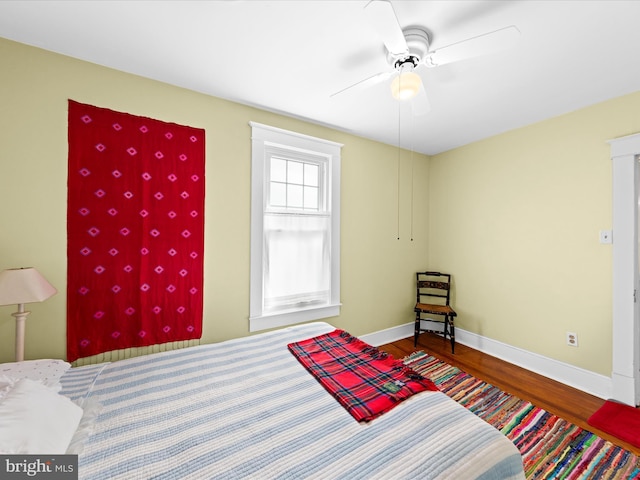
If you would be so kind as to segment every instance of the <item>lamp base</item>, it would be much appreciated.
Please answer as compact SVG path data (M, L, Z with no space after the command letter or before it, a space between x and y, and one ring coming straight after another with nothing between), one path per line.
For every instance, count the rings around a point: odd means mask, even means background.
M26 317L32 312L24 310L24 304L18 304L18 311L10 314L16 318L16 329L15 352L15 361L19 362L24 360L24 347L25 331Z

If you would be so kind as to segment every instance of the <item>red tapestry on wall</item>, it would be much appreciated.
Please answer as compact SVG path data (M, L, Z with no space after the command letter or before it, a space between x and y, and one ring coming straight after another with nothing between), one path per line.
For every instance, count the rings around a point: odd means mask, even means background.
M68 129L69 154L68 161L67 357L69 361L113 350L201 338L202 333L205 164L205 134L204 130L103 109L69 100Z

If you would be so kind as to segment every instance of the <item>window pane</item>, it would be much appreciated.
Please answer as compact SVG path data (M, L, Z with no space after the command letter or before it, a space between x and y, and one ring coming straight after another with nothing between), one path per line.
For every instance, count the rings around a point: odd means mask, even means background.
M287 206L290 208L303 208L303 187L298 185L294 185L288 184L287 187Z
M272 157L271 158L271 170L270 181L287 182L286 175L287 162L284 160Z
M318 165L310 164L304 164L304 184L310 186L318 186L318 172L319 168Z
M303 184L303 168L304 164L300 162L288 161L288 169L287 174L288 172L287 182L296 184L301 185Z
M286 207L286 184L282 183L271 182L270 187L270 196L269 203L271 206Z
M318 210L318 187L310 187L304 186L304 208L309 209Z

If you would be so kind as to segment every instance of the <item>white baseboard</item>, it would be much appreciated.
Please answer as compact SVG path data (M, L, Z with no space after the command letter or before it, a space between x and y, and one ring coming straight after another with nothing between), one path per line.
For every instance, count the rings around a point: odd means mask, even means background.
M414 329L413 331L414 323L393 327L357 337L369 344L374 346L378 346L396 341L413 336Z
M556 360L509 345L456 327L456 342L460 343L523 368L604 399L612 398L613 384L611 378ZM377 346L413 336L414 324L410 323L399 326L360 336L362 340L372 345Z

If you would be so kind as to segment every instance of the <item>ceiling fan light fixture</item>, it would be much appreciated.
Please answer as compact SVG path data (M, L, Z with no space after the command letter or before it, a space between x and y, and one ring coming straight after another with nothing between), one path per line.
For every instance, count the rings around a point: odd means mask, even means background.
M420 90L422 83L421 77L410 69L409 71L402 71L395 77L391 83L391 91L394 98L398 100L407 100L416 96Z

